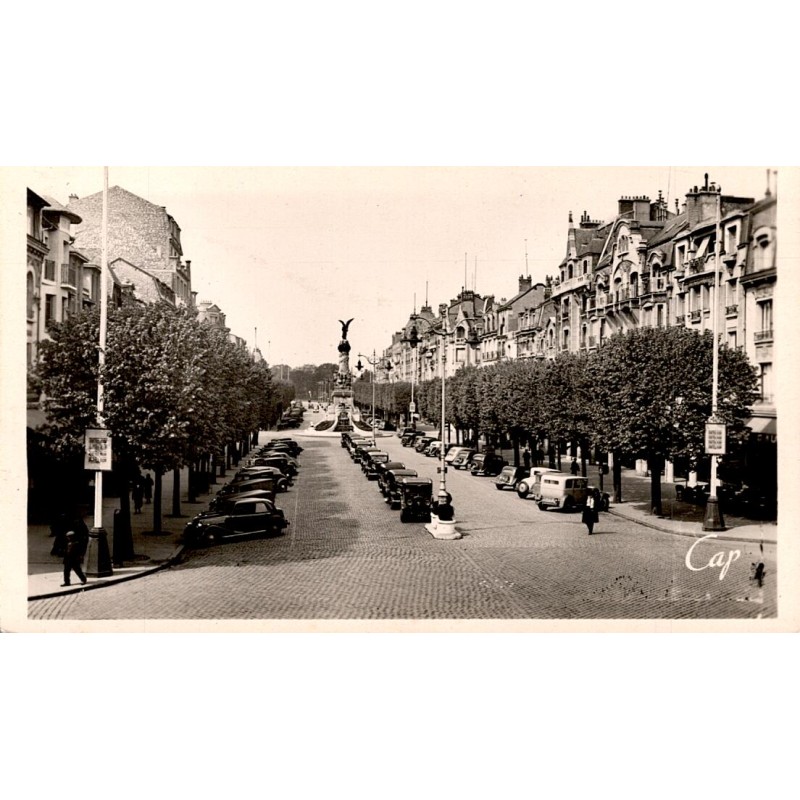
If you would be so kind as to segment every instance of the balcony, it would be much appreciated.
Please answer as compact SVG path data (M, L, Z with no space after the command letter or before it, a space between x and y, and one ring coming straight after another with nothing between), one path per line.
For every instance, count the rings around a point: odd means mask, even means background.
M757 344L762 343L773 342L773 330L772 328L760 331L756 331L754 334L754 342Z
M726 317L733 317L738 315L738 304L734 304L726 306Z
M62 286L66 286L74 288L77 288L77 268L78 267L63 263L60 266L60 281Z

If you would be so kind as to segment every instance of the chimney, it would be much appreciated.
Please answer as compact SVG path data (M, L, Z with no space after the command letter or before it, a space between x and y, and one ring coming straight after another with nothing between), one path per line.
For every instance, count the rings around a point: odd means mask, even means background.
M532 288L532 278L521 275L519 277L519 294Z
M77 201L79 198L76 194L72 193L69 196L68 202L75 200Z
M696 187L686 195L686 203L687 219L690 230L700 224L714 219L716 215L716 200L719 190L713 182L710 186L708 180L708 174L705 174L705 185L700 188Z
M438 312L440 317L443 318L447 315L448 304L444 303L440 303L438 308Z
M186 260L185 263L185 269L187 273L190 273L191 269L191 260Z

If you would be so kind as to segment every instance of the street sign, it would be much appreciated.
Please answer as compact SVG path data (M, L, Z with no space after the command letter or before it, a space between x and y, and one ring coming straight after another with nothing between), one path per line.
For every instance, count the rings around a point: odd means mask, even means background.
M726 452L726 427L725 423L711 422L707 422L705 426L705 452L709 455L724 455Z
M409 403L409 412L413 415L416 411L416 403L412 401L412 402Z
M111 431L106 429L87 429L85 432L85 463L84 468L88 470L96 470L108 471L112 469L112 448Z

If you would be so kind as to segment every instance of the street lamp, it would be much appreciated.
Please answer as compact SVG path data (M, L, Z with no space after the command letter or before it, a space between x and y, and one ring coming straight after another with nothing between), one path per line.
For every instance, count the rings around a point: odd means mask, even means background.
M407 338L402 339L412 348L416 350L419 340L419 335L416 324L419 320L429 326L429 331L442 339L442 370L440 444L440 482L438 496L439 503L446 504L448 499L446 484L446 474L447 470L445 458L446 454L445 440L446 390L446 377L447 345L446 338L450 332L446 326L446 318L443 322L441 330L437 328L429 320L416 314L411 314L413 322ZM474 329L470 325L470 333L465 342L470 346L476 346L479 340ZM475 319L470 317L465 319Z
M384 358L377 358L375 350L374 349L371 360L368 356L358 353L359 361L356 366L360 373L364 368L360 360L362 357L373 367L380 365ZM371 375L372 391L372 410L371 423L373 440L375 437L375 390L374 369ZM391 365L389 362L388 367L382 367L391 369Z

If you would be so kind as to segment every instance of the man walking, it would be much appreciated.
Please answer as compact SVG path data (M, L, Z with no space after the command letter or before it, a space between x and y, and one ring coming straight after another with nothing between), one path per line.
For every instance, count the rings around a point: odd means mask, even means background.
M66 534L66 546L63 563L64 569L64 581L61 586L70 586L71 572L75 572L82 585L87 583L86 577L82 570L82 562L88 543L88 530L82 519L76 515L70 524Z

